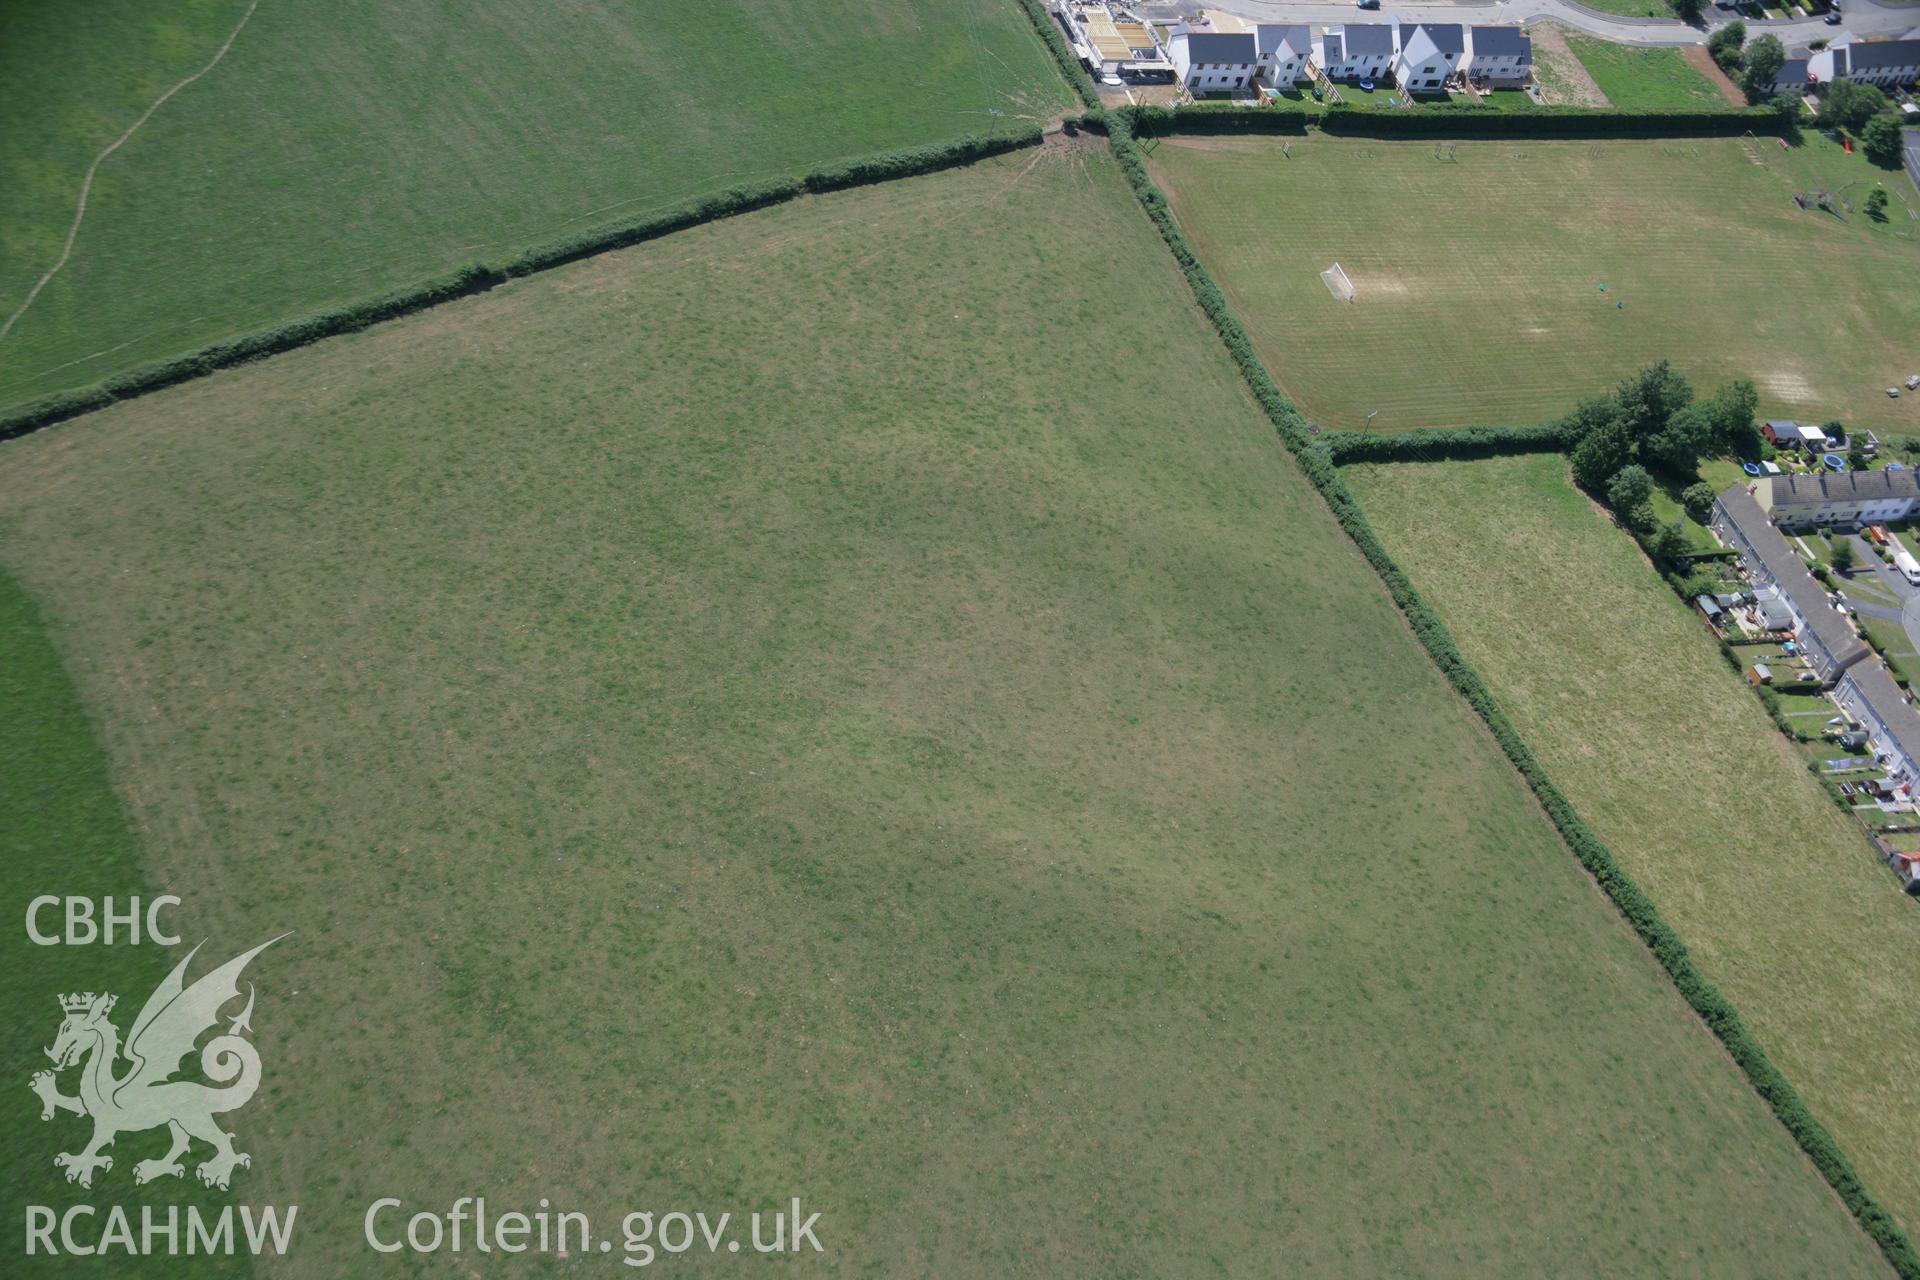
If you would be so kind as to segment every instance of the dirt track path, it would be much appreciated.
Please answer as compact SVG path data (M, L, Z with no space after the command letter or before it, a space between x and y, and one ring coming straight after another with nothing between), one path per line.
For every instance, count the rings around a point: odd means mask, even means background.
M58 259L33 285L18 308L0 324L0 341L4 339L20 316L27 310L45 286L68 261L85 215L91 185L101 164L133 135L153 114L173 96L208 73L224 58L257 7L259 0L251 0L246 12L210 61L199 70L175 84L158 97L126 130L95 157L86 170L80 190L75 214Z

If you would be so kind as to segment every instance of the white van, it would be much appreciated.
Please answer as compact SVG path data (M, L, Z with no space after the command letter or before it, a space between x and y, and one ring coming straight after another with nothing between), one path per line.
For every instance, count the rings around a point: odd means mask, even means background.
M1894 551L1893 565L1913 585L1920 586L1920 561L1904 549Z

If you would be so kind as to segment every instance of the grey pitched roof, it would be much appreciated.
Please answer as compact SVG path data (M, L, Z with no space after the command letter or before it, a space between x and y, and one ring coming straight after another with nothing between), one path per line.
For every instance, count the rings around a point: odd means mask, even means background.
M1761 481L1769 486L1771 502L1776 506L1785 503L1810 504L1920 497L1920 473L1909 469L1891 472L1884 470L1808 473L1769 477Z
M1472 30L1474 55L1531 55L1531 41L1518 26L1474 26Z
M1336 64L1344 62L1346 56L1343 50L1342 41L1342 34L1338 28L1328 28L1323 37L1324 59L1328 64Z
M1901 39L1881 41L1858 41L1844 48L1851 70L1875 69L1885 67L1898 67L1920 64L1920 40ZM1836 70L1839 59L1836 55Z
M1775 79L1775 84L1805 85L1809 68L1809 59L1806 57L1788 58L1783 64Z
M1920 713L1905 702L1897 684L1879 661L1865 661L1850 669L1847 675L1910 761L1920 766Z
M1341 29L1342 37L1349 56L1391 54L1393 50L1393 31L1389 25L1382 23L1347 23Z
M1251 65L1256 61L1255 37L1250 33L1207 33L1195 32L1188 35L1188 54L1191 61L1197 62Z
M1823 590L1747 489L1737 483L1719 495L1719 502L1731 522L1752 547L1805 621L1807 626L1839 667L1846 668L1869 652L1841 615L1834 611Z
M1833 75L1836 79L1848 75L1848 50L1844 47L1835 47L1831 50L1833 58Z
M1310 29L1304 24L1264 24L1256 24L1255 33L1258 55L1264 58L1285 42L1297 57L1310 52Z
M1464 38L1463 27L1459 24L1449 23L1439 24L1423 23L1418 26L1442 53L1458 55L1464 51Z

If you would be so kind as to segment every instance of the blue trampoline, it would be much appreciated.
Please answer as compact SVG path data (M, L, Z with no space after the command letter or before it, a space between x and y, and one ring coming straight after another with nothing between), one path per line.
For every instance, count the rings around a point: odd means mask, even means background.
M1741 464L1746 474L1756 477L1762 475L1762 468L1757 464L1749 462Z
M1823 456L1823 462L1828 468L1837 472L1844 470L1846 465L1845 460L1841 455L1829 453Z

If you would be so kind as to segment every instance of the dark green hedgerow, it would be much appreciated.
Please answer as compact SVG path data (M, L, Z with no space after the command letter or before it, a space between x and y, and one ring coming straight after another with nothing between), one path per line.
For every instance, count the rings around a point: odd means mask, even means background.
M1051 54L1063 76L1085 106L1096 113L1101 107L1097 90L1085 68L1071 50L1064 35L1039 0L1019 0L1020 5Z
M1634 111L1556 106L1504 108L1462 103L1425 105L1414 109L1390 111L1344 106L1330 107L1319 120L1327 133L1355 136L1441 138L1604 138L1738 136L1749 131L1763 135L1779 135L1791 129L1790 121L1772 108Z
M1683 943L1550 779L1445 628L1380 542L1346 484L1329 448L1311 438L1301 417L1260 364L1244 331L1228 310L1223 295L1197 259L1148 174L1125 118L1114 116L1109 125L1112 148L1138 198L1172 252L1194 293L1276 430L1351 539L1379 575L1408 624L1443 674L1485 723L1571 849L1665 969L1683 997L1721 1041L1752 1084L1904 1280L1920 1280L1920 1256L1900 1228L1864 1187L1845 1155L1771 1061L1722 993L1698 971Z
M1318 118L1319 112L1293 107L1248 107L1222 103L1170 107L1135 105L1121 108L1115 113L1124 117L1136 136L1147 135L1161 136L1187 134L1204 135L1235 133L1297 135L1305 133L1308 125Z
M1558 420L1534 425L1499 427L1489 426L1383 433L1347 431L1322 434L1316 442L1328 451L1333 463L1419 461L1473 459L1512 454L1562 451L1568 443L1566 429Z
M1224 134L1237 133L1300 134L1313 124L1334 135L1388 138L1508 139L1738 136L1749 131L1764 135L1790 134L1792 123L1772 108L1638 111L1557 106L1495 107L1465 103L1447 103L1392 110L1340 104L1316 108L1236 106L1224 103L1173 107L1129 106L1118 110L1137 135Z
M525 250L499 266L475 263L415 285L210 345L181 356L143 366L91 386L50 396L0 414L0 441L125 400L247 362L294 349L490 289L506 281L709 222L785 202L806 193L832 191L965 165L987 156L1038 144L1042 135L1037 125L999 135L963 137L954 141L861 158L792 178L735 188L663 211L640 215Z

